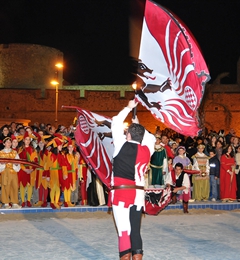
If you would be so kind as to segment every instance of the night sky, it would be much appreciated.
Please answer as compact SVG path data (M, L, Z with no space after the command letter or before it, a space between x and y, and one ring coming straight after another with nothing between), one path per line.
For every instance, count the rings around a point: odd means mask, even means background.
M129 16L131 12L129 1L133 7L133 2L139 3L140 0L17 0L0 0L0 43L24 43L44 45L58 49L64 53L65 66L64 71L64 79L72 84L131 84L134 80L133 70L130 57L129 36ZM173 12L184 22L194 35L201 48L213 81L221 72L230 72L229 78L224 78L223 83L236 83L237 62L240 55L240 0L220 0L155 0L160 4Z

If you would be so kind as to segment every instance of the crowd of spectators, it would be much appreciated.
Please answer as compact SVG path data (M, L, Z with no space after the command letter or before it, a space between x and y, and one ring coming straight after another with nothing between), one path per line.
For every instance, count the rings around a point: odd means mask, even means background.
M237 137L235 132L232 128L226 135L223 129L217 132L213 130L209 131L205 131L205 135L198 136L194 137L184 136L168 128L161 129L157 126L155 135L156 137L156 150L165 152L159 158L155 156L155 164L157 164L157 171L161 173L157 177L152 175L148 178L148 185L166 185L167 176L173 168L177 158L184 156L188 158L189 164L184 166L184 169L189 169L196 170L198 174L189 174L191 186L190 201L209 200L215 201L220 200L224 202L231 202L236 200L240 202L240 174L238 174L240 162L240 148L239 137ZM11 125L3 125L0 130L0 150L4 149L4 140L10 136L12 143L12 149L17 150L23 145L23 139L19 138L24 136L27 132L32 136L37 137L31 139L31 144L35 150L39 149L37 140L39 136L47 136L51 137L60 136L64 136L69 139L74 139L75 126L71 125L67 127L60 125L56 128L53 124L35 123L31 126L26 126L12 121ZM100 204L100 198L95 194L97 189L95 186L99 185L99 180L91 172L91 177L95 182L93 191L91 190L90 194L84 194L80 192L84 189L87 190L86 186L87 176L85 171L84 175L78 176L80 180L77 193L78 199L74 202L77 204L82 202L82 205L91 205L95 206L106 203L106 199ZM203 154L205 162L198 160ZM86 162L79 163L81 167L86 166ZM156 167L154 169L150 167L151 171L156 171ZM204 189L204 194L198 191ZM38 203L36 197L34 203ZM14 143L17 138L17 145ZM32 199L34 198L34 190L33 192ZM46 138L45 141L52 140ZM106 195L103 188L104 197ZM149 166L153 165L152 161Z

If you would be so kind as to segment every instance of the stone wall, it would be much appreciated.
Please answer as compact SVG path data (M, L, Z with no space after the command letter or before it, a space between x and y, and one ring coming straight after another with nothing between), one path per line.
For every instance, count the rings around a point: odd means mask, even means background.
M33 44L0 44L0 88L43 88L50 87L50 82L56 75L57 70L56 69L55 64L59 62L63 63L63 53L56 49L45 46ZM59 79L62 78L62 71L59 71L57 76Z
M59 62L63 62L63 53L56 49L44 46L32 44L0 44L0 97L1 101L0 112L0 121L2 125L5 119L8 122L15 121L18 117L22 120L31 120L31 125L35 122L41 122L67 126L71 124L76 114L75 110L65 109L61 109L61 105L70 106L78 106L100 114L106 115L111 117L115 115L127 104L128 100L133 98L133 92L131 86L62 86L63 78L63 72L60 70L56 70L55 64ZM204 125L209 130L217 130L224 129L227 133L230 128L234 128L240 137L240 59L237 65L238 74L237 79L237 84L227 85L221 84L221 79L227 76L227 72L221 74L214 80L213 84L207 84L204 99L203 97ZM162 123L154 119L150 112L141 106L138 106L137 113L141 123L151 132L155 132L156 126L165 127ZM55 77L59 81L58 109L58 119L56 123L55 121L56 90L49 82ZM127 119L129 124L131 121L130 115Z
M127 104L128 100L132 99L134 95L132 91L124 91L124 97L121 96L119 91L85 91L84 97L80 97L80 91L76 89L75 90L67 89L66 85L64 90L59 89L58 108L58 122L55 122L55 114L56 94L55 89L46 89L43 97L40 89L0 89L1 102L0 111L0 116L3 122L5 118L13 122L17 118L21 118L30 119L32 124L35 122L41 122L54 124L58 125L59 124L67 126L71 124L76 114L75 109L61 109L62 105L67 106L78 106L96 113L102 114L111 117L115 115ZM221 93L219 92L211 92L206 98L204 109L205 115L205 126L210 130L218 130L223 129L227 132L230 128L234 128L240 137L240 92ZM141 122L149 131L154 132L158 124L161 128L165 128L163 124L153 118L149 111L139 105L137 109L137 114ZM131 119L129 115L126 122L130 123Z

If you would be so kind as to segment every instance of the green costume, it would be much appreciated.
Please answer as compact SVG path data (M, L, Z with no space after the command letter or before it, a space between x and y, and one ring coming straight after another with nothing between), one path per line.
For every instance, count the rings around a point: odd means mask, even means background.
M155 150L151 158L150 164L151 174L150 172L149 184L152 185L164 185L163 173L164 169L164 159L167 159L166 149L162 146L155 146Z

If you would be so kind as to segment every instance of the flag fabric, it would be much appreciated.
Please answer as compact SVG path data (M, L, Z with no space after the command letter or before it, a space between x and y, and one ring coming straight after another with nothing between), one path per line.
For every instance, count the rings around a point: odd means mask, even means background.
M180 20L174 17L169 11L153 2L146 0L145 12L143 22L138 64L138 77L137 81L138 87L136 93L136 99L144 106L151 111L154 117L164 123L164 124L177 132L187 136L196 136L200 130L198 120L197 111L202 99L204 93L205 85L210 79L209 72L201 52L196 41L188 29L184 27Z
M90 168L99 178L105 185L110 191L111 185L112 160L114 148L113 143L111 129L111 125L112 119L108 117L101 115L95 113L78 107L66 106L62 107L69 108L75 108L77 111L77 124L75 132L75 139L77 144L84 159ZM171 190L167 188L161 189L155 192L154 189L145 189L145 213L151 215L157 215L168 205L171 200Z
M77 111L77 124L75 134L75 138L76 142L79 147L81 154L88 165L91 169L99 178L106 186L110 190L111 176L112 166L111 162L113 153L113 145L111 133L111 118L106 117L78 107L75 107Z

